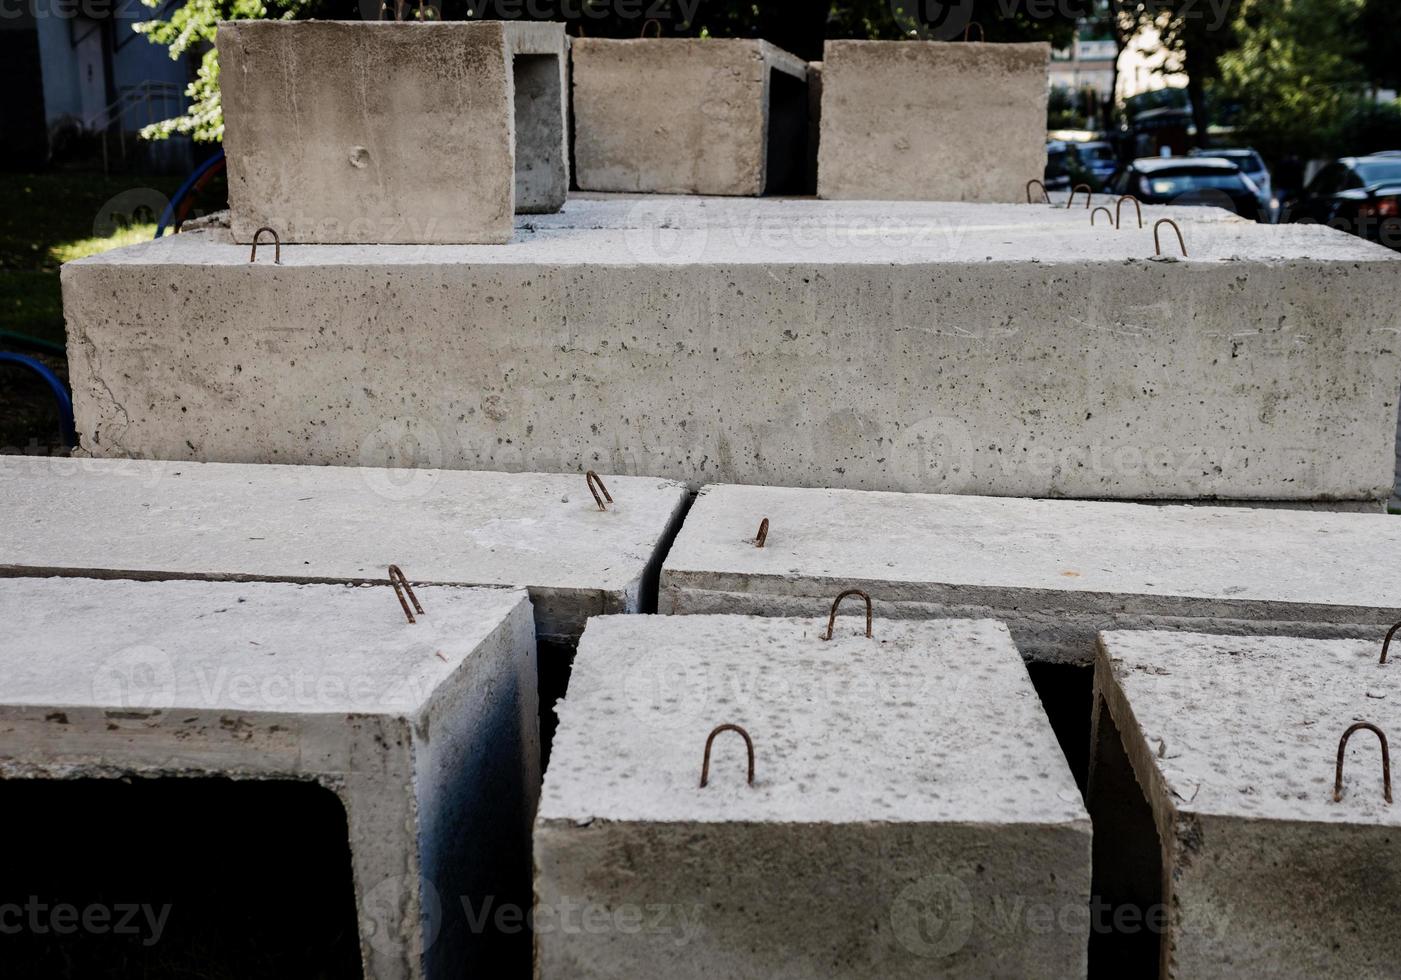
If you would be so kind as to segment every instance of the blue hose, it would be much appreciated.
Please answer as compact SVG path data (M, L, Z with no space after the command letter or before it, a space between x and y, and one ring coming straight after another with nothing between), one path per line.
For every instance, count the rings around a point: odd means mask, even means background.
M71 448L77 445L77 441L71 398L66 386L48 367L36 360L24 355L5 352L0 352L0 364L10 363L28 368L41 377L49 386L58 405L63 436L66 445Z
M177 190L163 211L154 237L158 239L163 236L168 226L175 222L176 210L182 200L187 196L202 177L212 169L224 162L225 156L222 148L196 168Z

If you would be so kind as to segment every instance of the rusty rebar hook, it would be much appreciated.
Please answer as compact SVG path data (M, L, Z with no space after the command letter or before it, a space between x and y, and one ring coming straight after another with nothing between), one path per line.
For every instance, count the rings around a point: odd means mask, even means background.
M866 638L873 638L872 624L873 620L873 604L869 595L864 591L857 589L849 589L838 595L834 601L829 618L828 626L825 634L820 636L822 640L829 641L833 638L837 615L840 605L845 598L853 596L859 597L864 600L866 607Z
M1090 209L1092 201L1092 190L1090 186L1082 183L1077 185L1073 188L1067 203L1067 209L1072 208L1076 193L1083 188L1086 193L1086 201L1085 208Z
M986 37L984 29L980 22L974 21L970 21L965 27L963 35L963 42L969 42L972 28L977 27L979 34L979 43L986 43Z
M388 577L409 624L416 624L414 612L420 615L424 615L424 611L411 586L400 567L396 565L389 565L388 570ZM408 602L412 602L412 612ZM407 593L407 602L405 597Z
M642 38L648 38L647 32L650 27L655 26L657 31L651 36L655 39L660 39L663 35L662 25L659 19L653 18L649 18L643 25L639 36Z
M280 238L275 230L270 227L261 227L254 233L249 261L251 263L255 262L260 238L265 231L273 236L275 251L274 264L280 264Z
M1039 186L1044 203L1048 204L1052 203L1050 199L1046 188L1043 182L1037 179L1031 179L1026 186L1026 191L1027 203L1031 204L1035 203L1032 198L1032 185Z
M762 519L754 544L756 548L764 548L769 531L770 520L766 517Z
M1092 211L1091 220L1092 227L1096 225L1096 217L1101 211L1105 213L1108 218L1110 223L1110 227L1114 227L1114 215L1106 206L1098 206Z
M753 742L747 731L739 725L727 723L715 727L708 736L705 745L700 787L705 788L708 783L712 746L715 739L720 733L727 731L734 731L742 737L746 745L748 764L747 784L753 786L755 774L755 755Z
M1334 802L1341 802L1344 758L1346 746L1351 736L1357 731L1365 729L1374 733L1378 736L1381 748L1385 800L1388 804L1392 803L1392 795L1388 740L1380 728L1368 722L1359 722L1349 727L1340 740L1337 757L1334 793Z
M1115 224L1116 228L1121 227L1121 208L1124 201L1132 201L1135 205L1138 218L1138 225L1140 229L1144 226L1142 209L1141 204L1135 196L1127 194L1120 197L1116 203L1115 216Z
M1162 225L1166 224L1171 225L1176 232L1184 259L1188 255L1181 229L1173 219L1164 218L1155 223L1154 230L1155 254L1161 257L1162 253L1159 236L1159 231Z
M1398 623L1391 627L1385 637L1380 657L1379 664L1386 665L1390 645L1395 634L1401 630L1401 623Z
M608 510L604 502L613 503L613 499L601 479L595 471L586 471L586 482L601 512ZM600 498L600 490L602 495Z

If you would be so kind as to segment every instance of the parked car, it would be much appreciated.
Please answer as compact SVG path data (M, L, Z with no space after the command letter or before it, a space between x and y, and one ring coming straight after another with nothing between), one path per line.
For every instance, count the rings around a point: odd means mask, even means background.
M1287 221L1326 224L1401 251L1401 152L1385 152L1362 157L1342 158L1322 168L1296 200L1288 203Z
M1261 206L1269 215L1275 206L1272 175L1258 152L1251 148L1232 148L1207 150L1193 149L1190 155L1194 157L1208 157L1225 159L1235 163L1244 174L1259 188Z
M1110 187L1114 194L1132 194L1144 203L1210 206L1222 207L1250 220L1268 220L1268 211L1261 208L1259 188L1232 161L1211 157L1151 157L1138 159L1121 171Z
M1092 186L1097 190L1106 186L1118 169L1119 165L1116 153L1108 142L1091 142L1066 144L1078 157L1081 168L1093 177Z
M1048 190L1062 189L1070 187L1070 162L1068 144L1058 140L1047 141L1047 162L1043 182Z

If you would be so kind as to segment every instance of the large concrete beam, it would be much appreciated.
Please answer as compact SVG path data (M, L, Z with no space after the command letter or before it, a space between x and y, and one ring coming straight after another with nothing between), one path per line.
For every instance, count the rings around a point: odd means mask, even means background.
M874 640L844 617L830 642L819 639L826 619L608 617L592 620L583 636L535 828L537 976L544 980L594 978L712 978L1085 976L1089 892L1090 825L1065 762L1005 627L986 621L875 624ZM713 743L707 785L699 785L708 734L719 724L739 724L753 740L753 785L749 785L742 737L726 731ZM1050 915L1053 928L1032 925Z
M807 168L808 104L806 63L762 40L658 38L624 40L581 38L573 41L573 105L576 127L574 152L578 184L581 190L755 196L768 192L802 193Z
M553 642L575 644L589 615L638 612L650 608L662 555L689 498L685 487L650 479L604 476L615 503L600 512L582 476L433 470L200 464L136 460L68 460L0 456L0 505L9 526L0 556L0 576L33 575L351 583L384 582L387 564L399 564L413 581L433 584L526 587L530 591L540 638Z
M882 616L913 618L985 616L1007 621L1022 652L1031 659L1087 664L1093 660L1096 632L1111 628L1165 628L1221 632L1373 637L1401 617L1401 601L1383 573L1401 549L1401 521L1386 515L877 493L713 485L702 490L663 565L659 609L666 613L819 614L835 591L855 586L871 593ZM771 522L764 548L755 548L754 537L765 517Z
M238 779L315 781L337 794L346 809L364 974L379 979L489 975L529 962L517 936L471 928L462 900L528 901L530 824L537 800L539 749L530 603L524 591L423 588L417 594L426 612L411 626L390 589L256 583L98 581L83 579L10 579L0 581L0 777L38 779L221 776Z
M1088 212L1040 206L618 198L571 202L563 213L530 220L512 247L287 246L278 266L213 233L183 234L66 264L62 277L81 448L94 455L376 465L387 461L384 426L407 426L439 447L444 467L540 471L606 470L698 481L1027 496L1381 502L1392 489L1401 349L1395 344L1401 255L1330 229L1224 221L1207 209L1147 209L1148 225L1168 213L1183 218L1190 259L1154 261L1152 228L1091 226Z
M218 36L233 235L238 242L250 242L258 228L271 227L285 242L414 243L508 242L513 235L513 213L559 210L569 187L566 112L567 43L562 25L501 23L296 22L251 20L220 23Z
M1401 729L1397 665L1378 666L1380 643L1279 637L1253 638L1154 632L1108 632L1102 636L1096 667L1097 725L1115 727L1125 752L1098 753L1091 763L1091 800L1100 782L1126 783L1105 765L1128 765L1152 810L1160 840L1127 841L1112 809L1095 813L1096 847L1105 836L1117 848L1162 846L1162 976L1165 980L1254 976L1288 978L1389 976L1401 956L1393 912L1401 901L1401 863L1395 846L1401 811L1385 797L1377 736L1359 730L1346 746L1341 799L1333 796L1340 739L1355 722L1375 723L1393 739Z
M1050 47L1047 43L1005 44L828 40L824 50L818 181L818 196L831 199L1021 202L1027 181L1043 177L1046 161L1046 119Z

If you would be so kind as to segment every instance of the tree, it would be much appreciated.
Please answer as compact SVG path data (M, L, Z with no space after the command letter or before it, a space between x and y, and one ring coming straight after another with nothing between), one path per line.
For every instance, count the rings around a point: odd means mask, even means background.
M185 89L191 105L184 114L152 124L141 131L143 138L162 139L177 133L189 135L197 141L221 142L224 129L218 82L219 68L214 44L218 21L225 20L269 18L294 19L306 5L298 0L291 0L278 8L269 8L260 0L189 0L172 12L168 20L157 19L136 24L135 30L152 42L167 47L172 59L179 60L189 54L199 54L201 59L195 80ZM161 8L164 0L140 0L144 5L153 9Z
M1235 28L1238 17L1231 2L1209 3L1200 0L1117 0L1124 23L1120 26L1131 36L1147 25L1156 28L1162 45L1170 55L1168 66L1185 74L1198 146L1207 146L1209 123L1207 104L1208 87L1220 77L1219 59L1238 44ZM1291 0L1273 0L1286 5ZM1247 6L1251 0L1240 0Z
M1244 0L1239 30L1239 46L1220 58L1223 88L1240 106L1240 123L1266 156L1278 157L1288 152L1305 158L1333 155L1340 122L1361 99L1368 81L1361 59L1364 44L1357 26L1365 0Z

